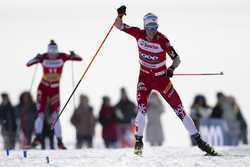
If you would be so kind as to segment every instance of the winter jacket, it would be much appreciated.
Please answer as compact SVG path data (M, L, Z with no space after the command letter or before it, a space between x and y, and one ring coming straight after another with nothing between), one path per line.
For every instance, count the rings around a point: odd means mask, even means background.
M102 131L102 137L106 140L117 140L117 120L115 112L115 107L109 106L102 106L100 111L99 114L99 121L101 124L103 128Z
M136 112L136 107L134 103L129 100L123 101L121 100L116 106L117 109L118 123L123 124L130 124L132 120L133 119L135 118L137 113Z
M80 105L74 112L71 118L71 123L75 126L77 135L90 136L94 136L95 130L95 118L93 112L93 108L89 106L82 106Z
M213 108L212 113L210 117L213 118L221 119L223 114L223 106L222 106L218 104Z
M15 112L13 106L9 103L5 105L1 104L0 107L0 120L2 127L2 132L16 132L17 129L16 118Z

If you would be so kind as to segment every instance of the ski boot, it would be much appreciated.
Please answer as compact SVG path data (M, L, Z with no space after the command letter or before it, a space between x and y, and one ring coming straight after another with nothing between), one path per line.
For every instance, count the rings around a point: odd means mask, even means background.
M138 155L142 155L143 144L142 137L143 136L135 136L136 140L134 150L134 154Z
M200 134L198 133L191 136L193 138L197 145L201 150L206 152L206 155L211 156L219 156L222 154L220 154L214 150L215 149L203 140L201 138Z
M61 138L57 138L57 144L59 149L66 150L67 149L63 143Z
M41 145L42 141L42 135L40 134L36 134L36 136L32 142L31 144L31 148L35 148L39 145Z

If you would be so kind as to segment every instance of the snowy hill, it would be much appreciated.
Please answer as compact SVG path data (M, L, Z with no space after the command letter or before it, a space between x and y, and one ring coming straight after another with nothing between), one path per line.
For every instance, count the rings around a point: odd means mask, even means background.
M197 148L183 147L162 147L154 148L146 147L144 151L144 155L140 157L133 155L132 149L113 149L109 150L103 149L94 149L72 150L61 151L57 150L53 151L53 150L46 151L36 150L28 150L27 155L27 159L23 157L23 151L11 151L9 156L6 156L6 152L2 152L0 158L0 167L43 167L47 166L52 167L110 167L108 166L117 167L186 167L246 167L250 166L250 147L221 147L217 149L227 155L219 157L214 157L204 156ZM48 156L50 161L48 164L46 158Z

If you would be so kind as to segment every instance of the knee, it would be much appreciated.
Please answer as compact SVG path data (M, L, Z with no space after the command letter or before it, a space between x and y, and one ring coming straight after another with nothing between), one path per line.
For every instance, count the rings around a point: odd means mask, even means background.
M139 103L137 108L137 112L140 113L145 114L147 110L146 105L143 103Z
M182 105L178 105L174 110L177 116L182 120L183 120L186 115L186 113L183 106Z
M37 119L42 120L44 120L45 116L44 113L39 113Z
M144 122L146 113L144 112L142 112L138 111L136 118L135 123L142 122Z
M51 116L52 118L52 120L56 120L58 115L58 113L57 112L53 112Z

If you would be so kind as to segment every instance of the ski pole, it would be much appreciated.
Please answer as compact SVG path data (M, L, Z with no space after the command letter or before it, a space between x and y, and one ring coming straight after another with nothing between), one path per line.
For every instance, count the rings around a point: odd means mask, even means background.
M224 73L222 72L218 72L220 73L182 73L172 74L175 76L198 76L213 75L224 75Z
M77 84L69 97L67 101L58 115L56 119L53 123L51 127L51 129L54 129L54 127L56 123L62 114L70 100L78 87L84 77L92 64L94 61L98 53L106 40L112 30L114 26L114 23L113 23L109 30L104 39L101 43L94 55L87 67L84 72Z
M72 78L72 90L74 90L75 85L74 72L74 67L73 60L71 64ZM75 100L75 94L73 97L73 103L74 111L76 107Z
M39 64L36 64L33 74L30 87L29 90L30 93L32 90L33 84L36 76L38 65Z

